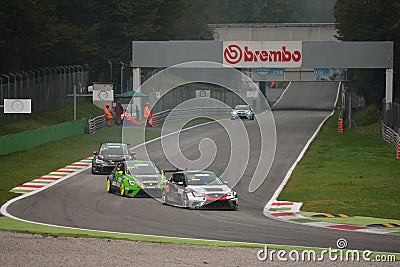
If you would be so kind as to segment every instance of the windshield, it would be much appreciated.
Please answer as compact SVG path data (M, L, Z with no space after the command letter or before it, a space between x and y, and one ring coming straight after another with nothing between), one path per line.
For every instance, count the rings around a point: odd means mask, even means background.
M124 155L128 155L128 151L126 146L118 145L112 146L102 146L100 149L100 155L107 157L108 156L114 155L118 155L122 156Z
M224 183L213 173L198 173L194 174L186 174L187 185L221 185Z
M142 164L137 163L135 164L129 164L127 169L129 173L133 176L144 175L156 176L158 177L160 173L160 171L154 164L146 163L140 163Z
M235 110L249 110L249 106L245 105L237 105L236 107L235 105Z

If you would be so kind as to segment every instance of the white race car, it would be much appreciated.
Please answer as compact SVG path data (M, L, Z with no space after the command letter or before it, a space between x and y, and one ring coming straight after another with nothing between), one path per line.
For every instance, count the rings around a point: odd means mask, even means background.
M237 118L246 118L250 120L254 120L254 113L252 109L249 105L236 105L234 109L232 110L231 115L231 119L234 120Z
M205 171L178 171L172 175L172 176L166 183L162 191L162 202L165 204L169 204L182 207L198 209L201 208L216 208L236 210L238 209L238 197L236 192L232 189L215 174L213 172Z

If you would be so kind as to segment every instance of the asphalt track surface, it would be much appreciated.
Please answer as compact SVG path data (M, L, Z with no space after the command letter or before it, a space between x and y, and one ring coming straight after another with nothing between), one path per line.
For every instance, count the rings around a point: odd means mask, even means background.
M283 222L267 218L263 214L263 207L268 202L305 145L321 123L332 112L319 109L326 106L327 101L333 106L337 92L338 83L293 83L285 93L281 101L283 107L291 104L292 110L273 110L277 132L277 149L274 162L267 178L259 189L252 193L248 193L248 185L254 171L258 157L260 153L259 144L260 140L257 121L244 121L250 139L250 162L243 176L234 189L239 193L240 205L239 211L196 210L189 210L163 205L157 200L149 198L125 198L105 192L106 176L90 175L90 169L38 193L13 203L7 209L8 213L16 217L35 222L64 226L107 231L177 237L248 242L287 245L336 248L336 239L343 238L347 239L349 249L395 252L400 252L400 236L382 235L326 229ZM186 157L196 159L200 154L198 147L201 139L212 138L217 146L217 153L215 161L208 168L218 174L224 171L228 161L230 150L229 136L216 122L181 132L179 137L181 150ZM160 142L156 141L145 145L151 158L161 168L172 168L163 154ZM138 149L138 156L142 152ZM231 123L240 123L238 120Z

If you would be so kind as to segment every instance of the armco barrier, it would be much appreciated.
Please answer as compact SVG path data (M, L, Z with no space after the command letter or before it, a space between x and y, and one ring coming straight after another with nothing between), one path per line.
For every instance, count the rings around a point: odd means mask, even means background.
M67 122L60 124L43 127L38 129L30 130L19 133L4 136L0 136L0 155L4 155L33 148L45 143L46 143L63 139L67 137L83 134L86 132L87 124L87 119L82 119L80 120Z
M231 113L231 108L213 107L197 107L199 108L179 109L174 109L173 116L169 116L172 110L166 110L158 113L152 114L152 127L161 127L168 116L168 120L183 120L197 117L206 116L223 115L227 115Z
M394 148L396 152L396 157L400 159L400 138L399 134L389 127L385 125L383 121L382 122L382 126L381 130L383 139L388 143L393 145Z
M96 117L92 119L89 119L88 122L88 130L89 134L93 134L96 133L97 130L105 126L106 126L106 122L105 115L101 115Z

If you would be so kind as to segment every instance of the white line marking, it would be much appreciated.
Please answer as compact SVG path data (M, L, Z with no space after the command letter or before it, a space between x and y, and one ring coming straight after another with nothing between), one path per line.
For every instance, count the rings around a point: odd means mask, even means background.
M278 99L274 104L272 107L272 108L276 107L274 106L277 105L283 97L286 92L290 86L291 84L291 82L289 82L288 86L286 88Z

